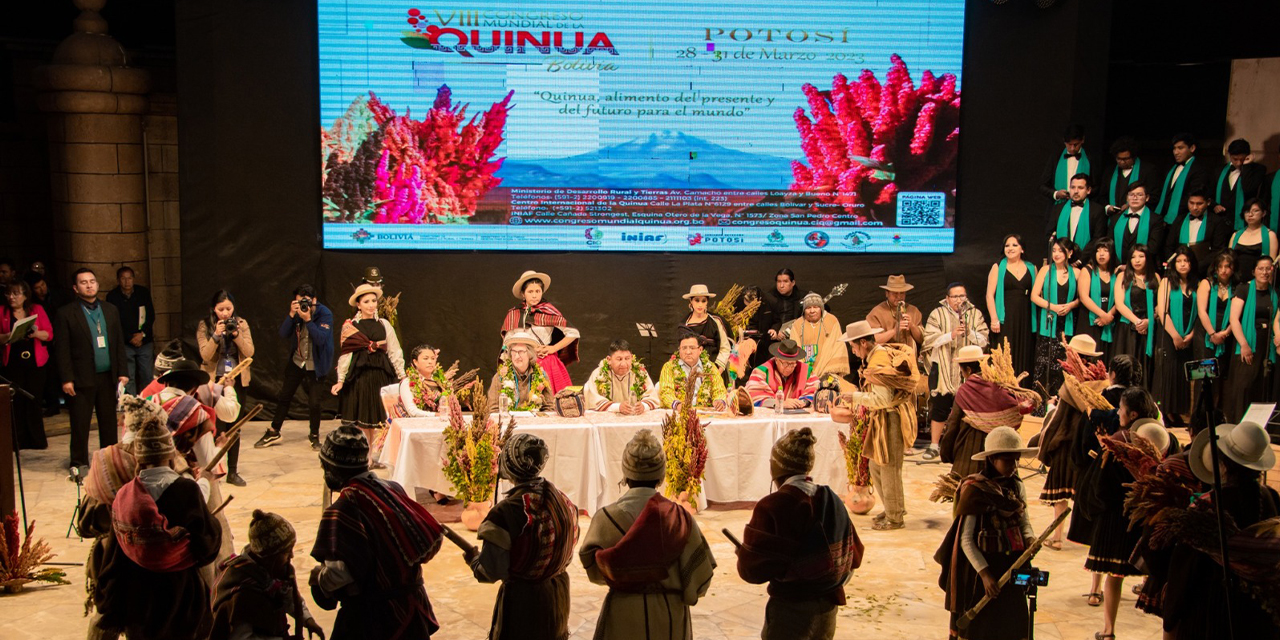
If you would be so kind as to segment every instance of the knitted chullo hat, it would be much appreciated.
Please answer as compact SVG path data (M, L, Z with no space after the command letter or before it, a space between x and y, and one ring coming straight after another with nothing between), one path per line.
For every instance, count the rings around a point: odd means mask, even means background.
M665 477L666 465L666 459L660 440L648 429L642 429L636 433L624 448L622 462L623 474L626 479L640 481L650 481L661 480Z
M139 466L146 465L160 465L174 457L176 451L170 431L164 423L149 420L138 429L133 442L133 454Z
M528 433L515 433L506 443L499 455L498 464L500 476L516 483L526 482L538 477L549 456L549 450L543 439Z
M324 464L337 469L367 469L368 463L369 443L360 430L352 425L341 425L328 434L320 450L319 457Z
M802 298L802 308L817 307L823 307L825 303L822 296L816 293L810 292Z
M120 410L123 414L124 428L126 432L138 432L145 424L153 422L162 426L167 423L168 417L167 412L158 404L149 400L128 394L122 394L120 402Z
M90 470L84 481L85 492L103 505L111 505L118 490L135 477L137 464L132 454L128 452L120 445L114 445L96 450L91 458Z
M181 341L177 339L173 339L166 344L159 354L155 358L153 368L153 374L157 377L162 376L170 370L175 362L183 358L182 345Z
M815 461L814 447L816 443L816 438L809 426L798 430L789 432L777 441L773 447L770 460L770 469L772 477L776 479L788 476L806 474L813 468Z
M277 514L255 509L252 514L252 518L249 528L249 551L259 557L269 557L293 548L296 541L296 532L292 525L284 518Z

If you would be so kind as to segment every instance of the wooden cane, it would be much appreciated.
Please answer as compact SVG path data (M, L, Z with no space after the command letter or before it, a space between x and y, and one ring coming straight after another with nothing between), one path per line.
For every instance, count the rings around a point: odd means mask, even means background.
M1072 509L1069 507L1057 517L1044 531L1021 555L1000 578L997 588L1001 590L1011 578L1014 570L1030 560L1041 547L1043 543L1051 534L1057 526L1063 522ZM981 600L956 620L956 627L962 631L967 629L973 620L992 599L989 595L984 595Z
M253 357L247 357L239 362L237 365L223 375L216 383L220 386L226 386L230 381L234 380L237 376L251 365L253 361Z
M229 503L234 499L234 495L229 495L224 501L221 505L211 512L210 516L215 516L228 506Z
M476 551L476 547L454 531L447 525L441 524L442 529L445 536L448 540L463 550L465 555L470 555Z
M238 441L243 425L263 410L263 405L259 404L254 407L243 417L235 423L225 432L228 436L226 443L222 446L216 454L202 470L206 473L211 472L234 444Z
M743 545L729 529L723 527L722 532L731 543L733 543L736 548L741 549Z

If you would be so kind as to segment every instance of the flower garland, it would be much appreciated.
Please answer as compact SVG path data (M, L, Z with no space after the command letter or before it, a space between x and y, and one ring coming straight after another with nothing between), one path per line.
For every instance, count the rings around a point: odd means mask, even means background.
M683 389L687 376L677 354L673 354L671 358L673 365L673 374L672 381L677 390ZM699 386L696 393L695 407L708 407L712 406L711 395L711 384L705 382ZM708 375L718 375L718 371L712 364L705 350L700 354L701 371Z
M530 364L531 372L529 383L529 401L521 404L516 396L517 376L509 361L505 361L499 366L498 373L502 386L499 394L508 398L510 411L536 411L542 409L541 396L542 392L549 384L547 377L537 362L531 360Z
M431 375L431 379L442 390L438 394L426 383L426 379L417 371L416 367L410 367L407 373L415 405L422 410L438 410L440 401L451 396L453 392L442 368L437 366Z
M630 371L632 378L631 390L633 398L637 402L643 399L645 391L645 382L648 376L647 372L640 359L636 357L633 361ZM604 399L612 398L612 379L611 370L608 365L608 357L601 360L599 367L603 374L596 378L596 390Z

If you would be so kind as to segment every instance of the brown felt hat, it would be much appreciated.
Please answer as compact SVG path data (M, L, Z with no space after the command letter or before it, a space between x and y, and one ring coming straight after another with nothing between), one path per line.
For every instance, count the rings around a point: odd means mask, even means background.
M905 292L914 289L914 285L911 285L906 282L905 275L889 275L885 285L880 285L880 288L893 292Z

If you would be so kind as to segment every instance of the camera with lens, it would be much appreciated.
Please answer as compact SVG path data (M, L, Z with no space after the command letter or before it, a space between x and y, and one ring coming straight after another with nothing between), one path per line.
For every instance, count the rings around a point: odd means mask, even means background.
M222 321L222 326L224 334L233 334L238 331L238 325L239 321L237 317L233 316Z
M303 296L298 301L298 307L300 311L305 312L310 312L312 306L312 302L310 298Z

